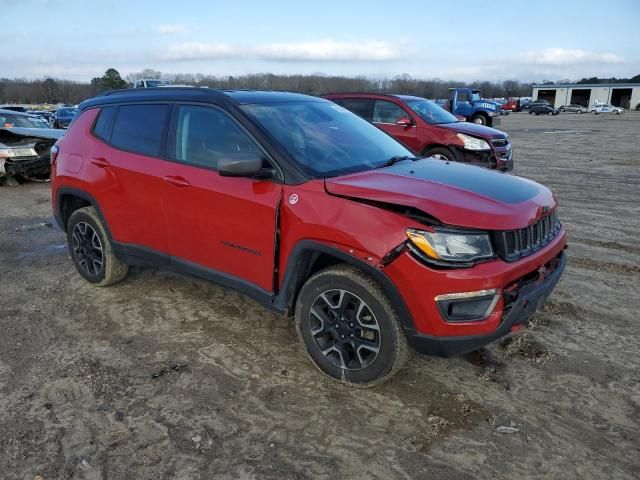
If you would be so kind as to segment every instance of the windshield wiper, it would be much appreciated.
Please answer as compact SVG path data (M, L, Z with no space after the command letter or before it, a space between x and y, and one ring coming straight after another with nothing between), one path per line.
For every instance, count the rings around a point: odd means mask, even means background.
M388 167L405 160L410 160L415 161L420 160L420 158L411 156L392 156L394 157L390 157L387 161L380 165L375 168L383 168Z

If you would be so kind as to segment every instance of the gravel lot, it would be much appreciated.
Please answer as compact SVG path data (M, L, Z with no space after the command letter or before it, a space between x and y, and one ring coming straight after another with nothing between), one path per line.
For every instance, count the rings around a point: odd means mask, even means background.
M322 378L298 347L292 324L239 294L196 279L153 269L134 269L126 281L105 289L93 288L78 276L67 254L64 235L52 223L48 183L0 188L0 476L4 479L181 479L419 479L523 478L566 479L640 479L640 180L640 114L630 113L618 116L562 114L551 118L512 113L500 126L512 136L517 173L551 186L560 199L560 216L570 234L569 264L561 283L530 329L509 344L496 344L463 358L441 359L414 356L408 367L388 384L369 390L352 389ZM499 433L503 426L517 428L515 433Z

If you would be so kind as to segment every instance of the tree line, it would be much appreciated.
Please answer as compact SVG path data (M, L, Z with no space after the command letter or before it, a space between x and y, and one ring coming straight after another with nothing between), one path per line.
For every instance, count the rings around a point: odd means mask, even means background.
M123 79L117 70L109 68L102 77L95 77L89 82L79 82L62 79L47 78L43 79L14 79L0 78L0 103L51 104L63 103L68 104L76 104L103 91L131 86L135 80L145 78L162 78L177 84L226 89L252 89L293 91L313 95L320 95L332 92L370 92L407 94L431 99L446 98L450 87L467 87L479 89L484 97L494 98L522 97L531 95L533 82L521 82L517 80L507 80L499 82L483 81L466 82L436 79L420 79L404 74L391 78L350 77L320 74L306 75L278 75L267 73L250 74L239 76L216 76L200 74L164 74L159 71L149 69L129 74ZM606 79L593 78L583 79L577 83L600 83ZM629 79L619 79L615 81L640 81L640 75ZM556 82L545 81L541 83L552 84Z

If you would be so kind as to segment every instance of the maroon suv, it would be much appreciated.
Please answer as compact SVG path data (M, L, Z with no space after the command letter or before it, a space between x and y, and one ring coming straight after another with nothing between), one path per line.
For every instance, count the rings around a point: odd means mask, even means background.
M506 133L487 126L459 121L456 117L433 102L423 98L405 95L396 95L361 93L327 94L323 97L335 102L374 124L398 140L413 151L423 156L429 156L444 160L468 163L502 171L510 171L513 167L512 148Z

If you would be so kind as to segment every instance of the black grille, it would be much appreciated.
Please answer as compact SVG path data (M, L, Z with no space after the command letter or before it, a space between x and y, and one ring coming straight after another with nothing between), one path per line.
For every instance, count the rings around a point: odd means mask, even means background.
M522 229L494 232L494 241L498 255L506 261L514 261L520 258L528 256L546 245L560 232L561 224L558 219L556 210L529 226Z
M504 138L502 139L492 139L491 142L492 143L494 147L506 147L509 143L508 139Z

